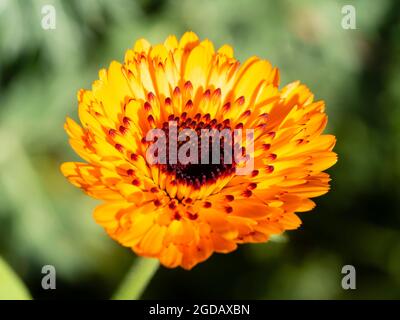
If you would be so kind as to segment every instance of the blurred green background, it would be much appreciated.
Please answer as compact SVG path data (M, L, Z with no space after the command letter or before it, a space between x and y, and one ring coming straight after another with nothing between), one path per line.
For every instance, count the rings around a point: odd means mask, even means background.
M193 30L202 38L209 38L218 46L228 43L234 47L237 58L243 61L251 55L262 56L280 68L283 84L299 79L310 87L318 99L325 99L330 122L327 131L336 135L338 142L335 150L339 155L339 162L329 171L333 179L331 192L317 200L317 209L301 215L303 225L300 230L290 232L278 241L255 245L244 245L229 255L215 255L191 271L160 269L145 292L144 298L334 299L400 299L400 143L400 2L396 0L325 1L205 0L200 1L156 0L127 1L85 0L66 1L46 0L0 0L0 254L28 286L34 298L109 298L136 257L133 253L113 242L92 219L92 210L97 203L69 184L59 171L61 162L78 159L69 147L63 125L66 115L77 118L76 92L80 88L89 88L99 69L107 66L112 59L121 61L125 50L142 36L154 43L160 42L170 34L180 36L187 30ZM41 268L49 263L57 269L57 289L45 291L41 287ZM357 290L341 289L342 265L353 264L357 271ZM41 8L46 3L56 7L56 30L41 29ZM351 3L356 7L357 30L343 30L341 7Z

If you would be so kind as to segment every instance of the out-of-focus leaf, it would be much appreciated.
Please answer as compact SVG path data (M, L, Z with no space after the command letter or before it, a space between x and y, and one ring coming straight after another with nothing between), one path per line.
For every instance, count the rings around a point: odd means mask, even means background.
M0 256L0 300L27 300L31 299L29 292L22 281L18 276Z

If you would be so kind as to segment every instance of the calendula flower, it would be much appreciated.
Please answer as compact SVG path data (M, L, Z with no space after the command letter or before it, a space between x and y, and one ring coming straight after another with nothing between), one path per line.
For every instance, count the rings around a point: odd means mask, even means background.
M210 257L214 252L225 253L234 251L240 243L266 242L271 235L298 228L301 222L295 212L310 211L315 205L311 199L329 191L329 175L323 172L338 160L334 152L335 136L321 134L327 123L324 101L314 101L313 95L306 86L296 81L279 89L279 72L267 61L253 56L241 65L234 57L232 48L226 44L216 51L209 40L202 41L192 32L188 32L178 41L175 36L168 37L163 44L153 46L144 39L138 40L133 49L127 50L123 64L113 61L107 70L101 70L91 90L80 90L78 94L80 126L68 117L65 126L72 147L85 162L67 162L62 165L61 170L71 183L85 191L89 196L105 201L94 210L94 218L112 238L142 256L158 258L164 266L190 268ZM235 157L233 161L201 163L201 146L184 150L200 152L184 163L178 152L187 142L175 137L190 128L199 139L204 129L219 130L226 129L234 135L234 130L249 130L251 140L249 145L224 137L233 150L240 150L241 160ZM155 129L161 130L167 143L164 149L160 148L149 158L149 150L160 138L149 140L149 132ZM174 162L170 152L164 158L165 162L151 160L170 149L174 141L178 158ZM249 163L252 167L244 174L237 171ZM218 151L226 150L225 144Z

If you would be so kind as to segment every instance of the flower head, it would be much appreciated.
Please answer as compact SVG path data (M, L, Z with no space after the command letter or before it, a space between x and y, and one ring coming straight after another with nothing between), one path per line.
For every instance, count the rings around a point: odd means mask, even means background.
M200 41L194 33L188 31L179 41L173 36L168 37L163 44L152 46L144 39L138 40L133 49L127 50L123 64L113 61L107 70L101 70L91 90L80 90L78 94L80 126L68 117L65 126L72 147L85 162L68 162L61 165L62 172L71 182L91 196L105 201L93 211L95 220L102 225L110 236L139 255L158 258L163 265L188 269L205 260L215 252L227 253L236 249L239 243L266 242L271 235L298 228L301 222L295 212L310 211L315 205L311 198L322 195L329 190L329 175L322 171L332 166L338 159L333 151L335 136L322 134L327 122L323 101L315 101L309 89L298 82L291 83L279 90L279 72L267 61L253 56L241 65L234 57L232 47L225 45L216 51L209 40ZM203 154L199 141L203 130L211 130L210 139L225 129L230 134L217 140L224 141L203 159L212 160L212 153L219 152L215 162L200 161ZM227 148L241 155L228 161L222 156ZM194 133L198 145L187 143L189 135L181 139L183 132ZM245 143L240 139L236 140L235 130L242 130ZM152 158L149 150L161 141L165 147L153 148ZM164 161L151 161L164 154ZM161 134L155 138L152 129Z

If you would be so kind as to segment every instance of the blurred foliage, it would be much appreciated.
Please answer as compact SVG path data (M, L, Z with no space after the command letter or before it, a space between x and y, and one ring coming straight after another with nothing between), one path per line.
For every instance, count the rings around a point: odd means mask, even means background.
M300 230L287 233L281 240L259 245L244 245L230 255L216 255L191 271L160 269L145 293L145 298L254 298L261 299L300 298L321 299L400 298L400 143L400 2L395 0L331 1L303 0L234 0L168 0L113 1L101 0L0 0L0 139L2 146L0 156L0 253L24 280L35 298L60 298L65 297L108 298L135 257L130 251L114 243L92 219L91 212L96 203L67 183L58 170L63 161L79 159L69 148L63 126L66 114L77 118L76 92L80 88L89 88L99 69L108 65L112 59L122 60L124 51L142 36L156 44L170 34L180 35L187 30L194 30L200 37L211 39L218 46L228 42L235 48L237 57L242 61L253 54L264 57L280 68L282 84L299 79L310 87L317 99L325 99L330 120L328 130L337 136L338 163L332 170L332 192L317 200L318 207L312 212L301 215L304 222ZM57 268L57 290L48 292L41 289L41 267L48 263ZM357 270L357 290L344 291L341 287L341 267L351 263ZM54 4L57 14L57 29L45 31L41 27L41 7L45 4ZM341 29L342 6L349 3L356 7L357 30ZM0 289L5 286L0 277Z
M19 300L26 300L31 298L28 291L25 286L22 282L9 266L0 258L0 300L8 299Z

